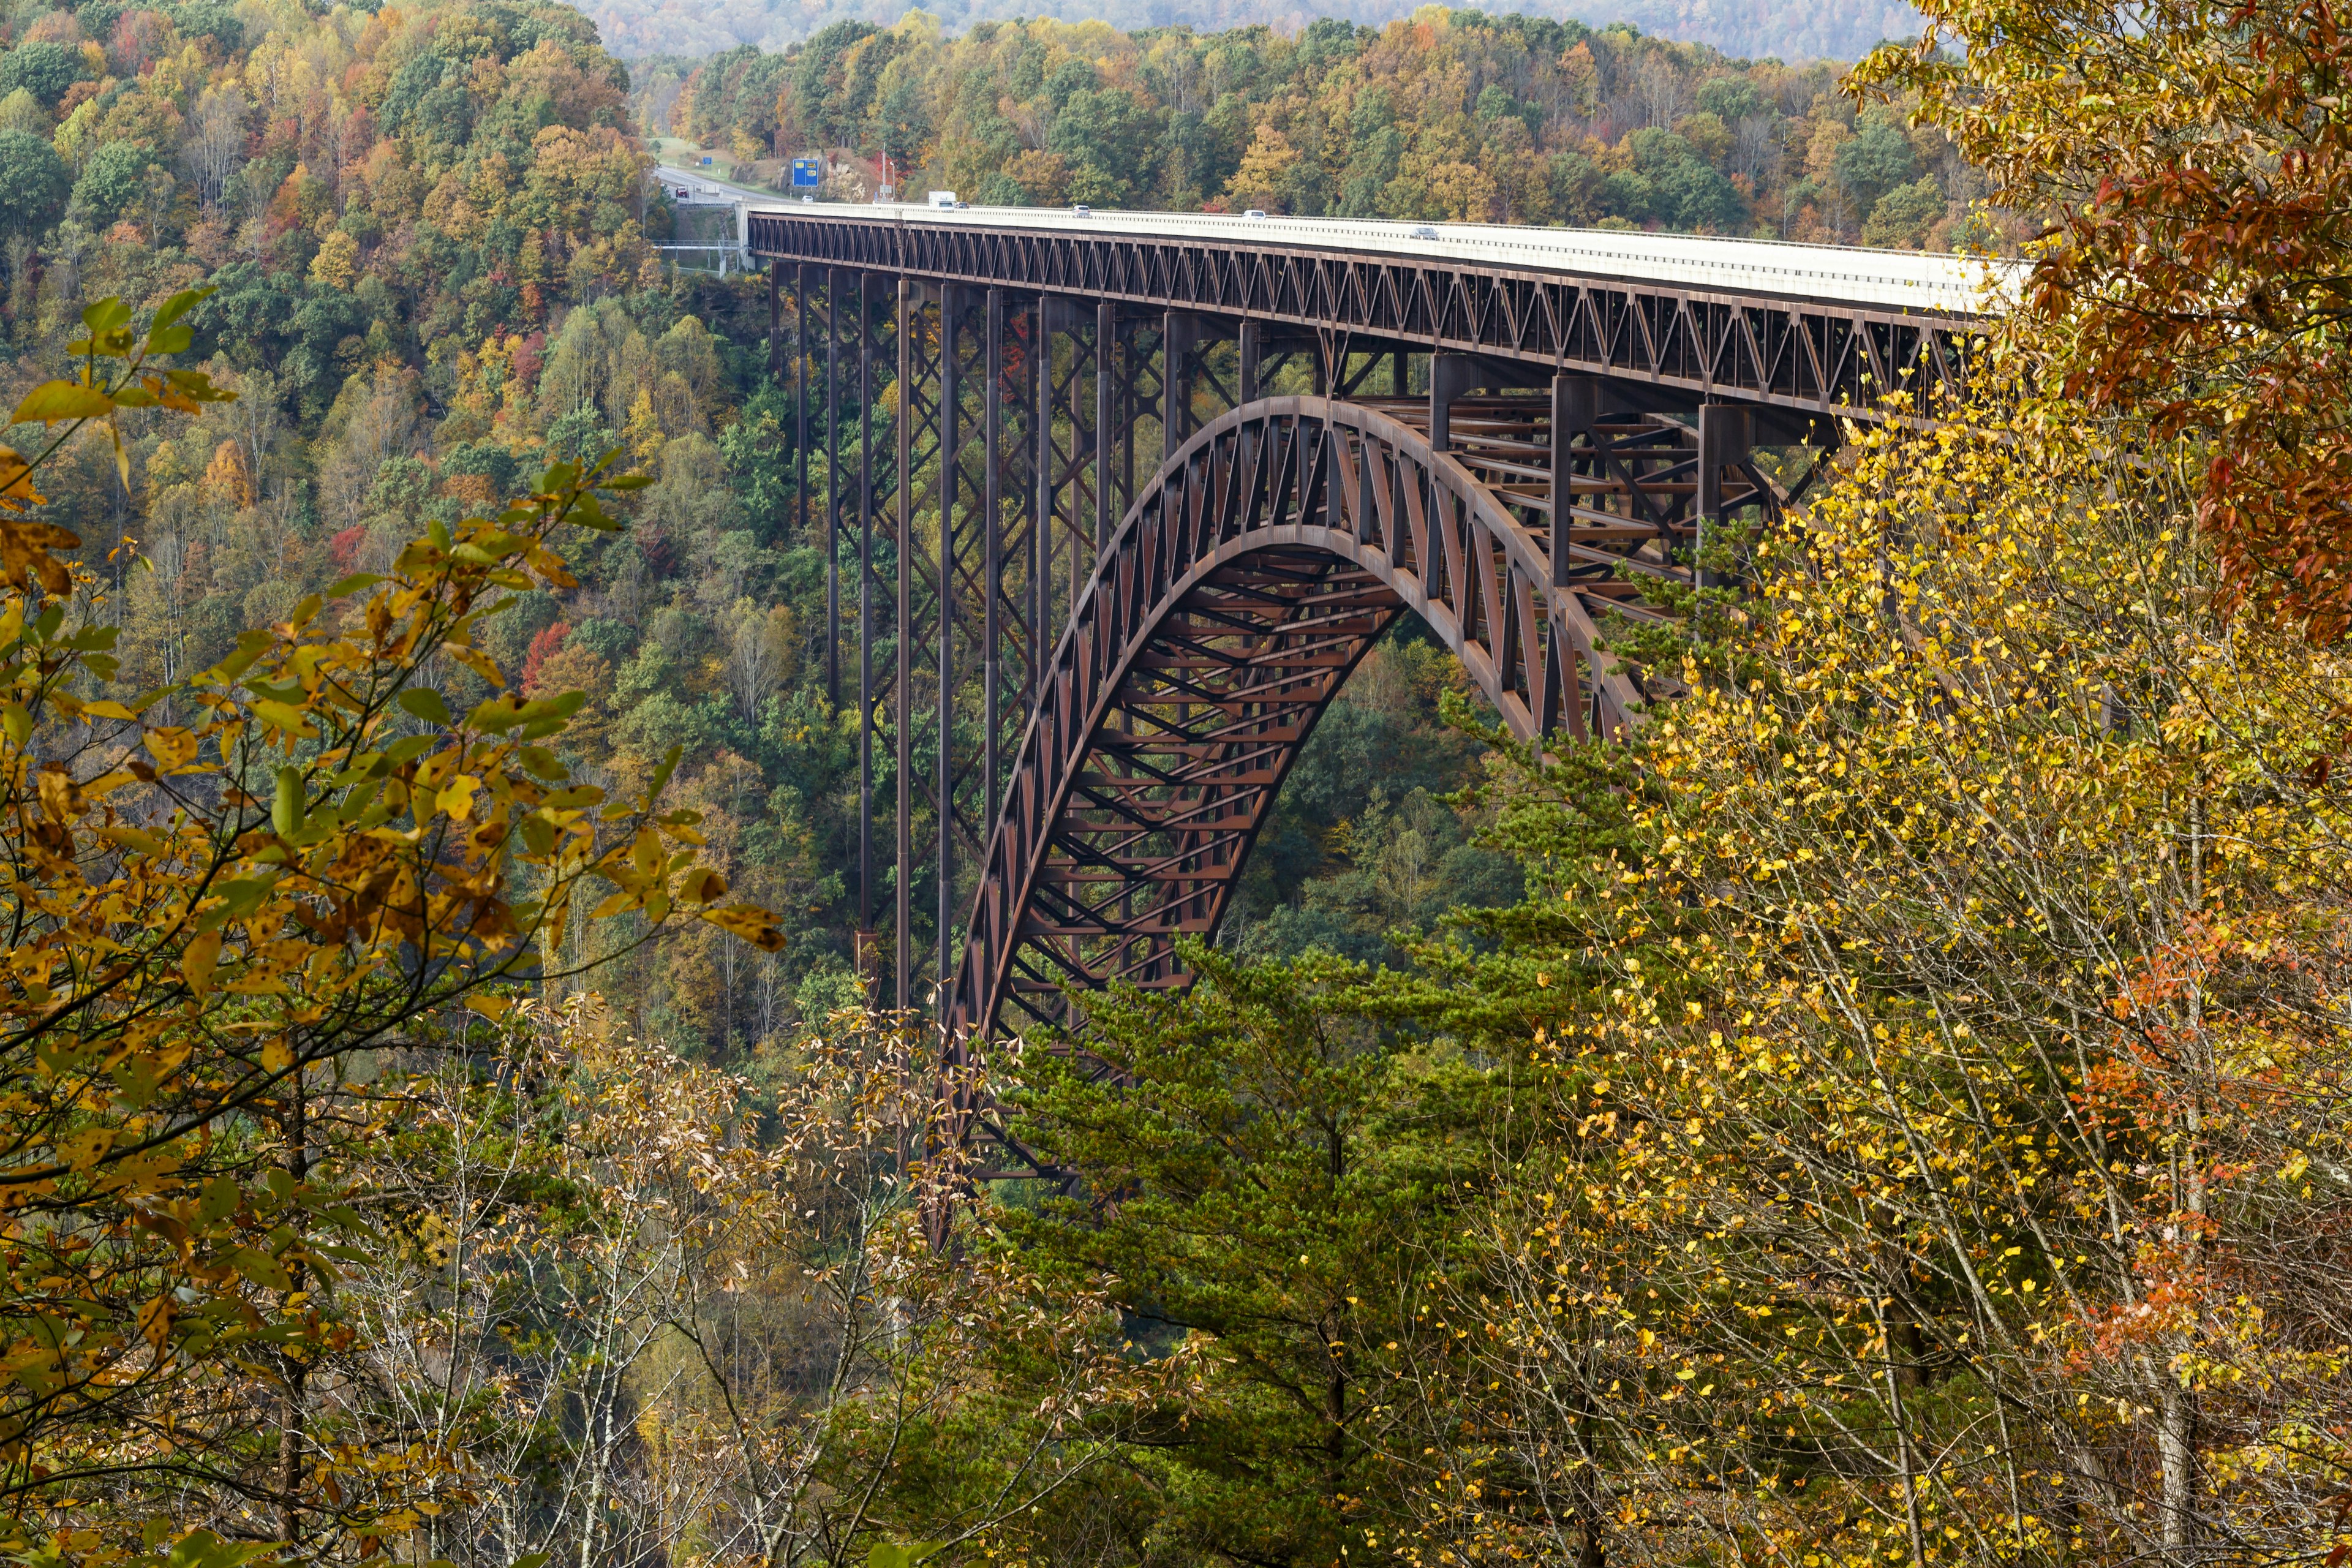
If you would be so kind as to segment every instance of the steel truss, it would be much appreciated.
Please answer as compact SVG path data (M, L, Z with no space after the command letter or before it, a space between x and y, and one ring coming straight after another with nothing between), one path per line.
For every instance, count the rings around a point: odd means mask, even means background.
M837 693L852 655L860 722L859 958L877 1002L935 1013L951 1068L990 1033L1076 1024L1076 997L1116 980L1159 988L1184 984L1176 941L1214 933L1255 836L1317 720L1380 634L1410 609L1454 651L1513 732L1524 738L1620 734L1675 686L1609 649L1612 627L1663 616L1644 597L1643 579L1698 584L1717 524L1777 517L1787 500L1755 466L1759 429L1816 429L1757 398L1661 413L1655 383L1586 376L1506 356L1426 352L1411 338L1034 289L796 261L772 278L772 353L793 319L801 473L821 448L828 576L827 682ZM1266 395L1286 364L1302 363L1318 395Z
M1936 395L1962 390L1977 330L1970 319L1760 293L1734 293L1437 259L1267 245L1244 247L1128 234L1073 235L961 225L948 228L822 213L751 213L750 247L760 256L873 269L943 283L970 279L1155 314L1174 310L1251 320L1325 339L1353 337L1420 351L1478 353L1654 388L1675 404L1727 397L1769 411L1783 429L1843 415L1875 417L1891 395L1924 414Z
M1699 452L1675 444L1680 426L1627 416L1555 424L1556 408L1577 409L1583 390L1570 383L1547 398L1470 397L1437 405L1442 439L1432 440L1432 405L1286 397L1258 400L1211 421L1163 465L1114 537L1060 639L992 837L961 967L942 1018L951 1038L1037 1024L1067 1025L1071 994L1120 981L1150 988L1184 984L1175 940L1214 932L1258 830L1317 719L1377 637L1408 608L1437 632L1517 736L1622 732L1650 700L1639 675L1607 655L1601 627L1611 615L1645 616L1619 564L1687 576L1674 553L1696 533ZM1725 509L1778 504L1744 450L1709 453ZM1544 460L1563 431L1571 461L1557 481Z

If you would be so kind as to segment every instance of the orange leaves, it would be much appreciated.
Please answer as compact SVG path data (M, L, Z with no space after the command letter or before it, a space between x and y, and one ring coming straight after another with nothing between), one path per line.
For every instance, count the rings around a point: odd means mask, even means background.
M2312 106L2335 102L2352 52L2326 0L2255 0L2241 6L2169 0L2147 7L2070 6L2060 19L2025 0L1982 5L1928 3L1929 30L1916 50L1884 49L1856 73L1866 86L1918 89L1925 118L1993 175L1998 202L2049 219L2011 336L2042 367L2042 383L2104 413L2144 422L2160 440L2186 434L2206 447L2198 520L2213 540L2227 591L2332 643L2352 625L2352 532L2341 503L2352 479L2352 399L2343 373L2352 333L2352 121ZM1965 39L1966 63L1956 67L1934 54L1939 38Z
M19 453L7 447L0 446L0 512L12 513L20 512L44 503L45 498L31 484L32 468Z
M71 578L68 563L52 552L79 545L79 535L58 525L20 518L13 510L0 510L0 578L22 593L37 580L47 594L62 596L70 591ZM40 498L27 487L20 487L10 494L12 501L19 495L36 503Z

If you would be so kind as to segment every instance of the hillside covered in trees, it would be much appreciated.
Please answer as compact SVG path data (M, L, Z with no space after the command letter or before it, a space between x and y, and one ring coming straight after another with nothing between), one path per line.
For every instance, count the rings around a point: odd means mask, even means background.
M698 61L651 57L632 65L632 110L647 134L679 136L756 165L822 152L840 166L832 189L852 200L874 188L886 153L909 189L947 188L981 204L1123 205L1446 220L1649 226L1816 241L1947 249L2005 237L1971 211L1982 184L1938 130L1909 127L1901 102L1861 106L1837 89L1842 67L1743 60L1627 28L1432 8L1379 28L1319 18L1289 37L1262 26L1215 34L1166 26L1126 35L1102 25L984 23L951 37L918 15L889 29L840 22L777 54L744 47Z
M1906 0L1840 0L1834 4L1793 4L1784 0L1542 0L1508 8L1532 16L1599 27L1620 22L1675 42L1702 44L1733 56L1804 63L1818 59L1856 59L1881 40L1916 37L1922 20ZM875 0L720 0L702 5L681 0L591 0L582 7L596 22L607 46L626 58L656 54L694 58L747 45L777 53L843 22L891 26L908 8ZM938 0L921 8L949 32L962 33L982 23L1043 19L1071 23L1097 21L1129 33L1176 26L1207 34L1262 26L1292 37L1320 18L1380 28L1424 10L1404 0L1337 0L1311 6L1297 0L1192 0L1180 5L1128 0L1015 5L1004 0Z

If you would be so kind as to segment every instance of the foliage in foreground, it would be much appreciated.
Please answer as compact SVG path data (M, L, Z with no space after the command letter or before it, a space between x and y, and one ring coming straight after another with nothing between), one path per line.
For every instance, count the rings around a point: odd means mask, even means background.
M397 1247L344 1286L357 1341L338 1364L337 1418L345 1429L407 1430L458 1459L397 1544L415 1558L499 1567L541 1554L564 1562L673 1560L774 1564L863 1561L898 1517L888 1500L921 1489L929 1541L954 1549L1087 1476L1184 1372L1184 1361L1139 1365L1122 1355L1105 1304L1092 1289L1054 1290L1021 1258L963 1258L933 1250L919 1222L940 1190L906 1180L902 1153L931 1134L936 1109L918 1061L923 1034L851 1010L811 1032L769 1089L630 1038L601 998L583 993L557 1005L529 1003L503 1026L369 1091L385 1135L340 1150L337 1168Z
M190 342L184 292L140 331L118 300L88 307L77 374L37 388L14 416L54 433L32 459L0 453L0 787L9 921L0 1024L0 1485L16 1531L55 1520L79 1551L211 1522L226 1535L350 1538L364 1548L415 1523L396 1500L342 1507L331 1470L434 1469L460 1460L394 1438L388 1456L312 1441L307 1385L312 1363L349 1342L333 1283L366 1259L364 1223L311 1168L338 1129L313 1126L312 1093L463 1005L495 1017L509 1006L493 986L558 980L567 926L626 919L641 932L691 913L766 943L778 940L761 910L720 903L725 881L698 863L692 814L658 810L659 784L632 802L573 783L548 747L581 698L498 694L453 714L436 679L453 665L504 688L475 638L520 591L569 580L555 539L564 525L612 529L596 493L644 483L562 464L502 511L430 529L382 574L354 574L243 637L222 663L140 696L118 689L104 589L58 554L80 541L35 515L43 466L79 435L115 432L127 409L186 412L224 396L202 374L161 366ZM604 886L593 909L574 906L592 878Z
M2352 235L2352 125L2343 95L2352 48L2339 9L2322 0L1927 0L1926 29L1914 47L1884 47L1856 71L1860 84L1916 97L1918 121L1940 130L1988 179L1991 197L2049 226L2032 247L2017 339L2040 361L2043 384L2101 412L2147 423L2159 439L2186 432L2197 444L2174 455L2203 470L2197 515L2225 590L2332 643L2352 626L2352 535L2342 500L2352 482L2352 409L2342 368L2352 339L2343 266Z
M1728 1551L1750 1544L1841 1561L1929 1553L2117 1560L2201 1550L2279 1561L2308 1549L2347 1479L2344 1202L2345 805L2331 772L2347 671L2298 640L2215 615L2210 565L2170 466L2109 447L2101 429L2061 409L1993 435L1985 421L1875 434L1774 567L1756 613L1760 678L1706 687L1661 725L1645 897L1676 921L1665 955L1622 963L1609 1005L1556 1047L1588 1080L1570 1104L1591 1142L1519 1205L1512 1301L1499 1341L1536 1385L1590 1400L1612 1514L1656 1542ZM1614 1322L1597 1341L1551 1310L1555 1293ZM1591 1290L1601 1258L1639 1288Z
M1525 903L1476 917L1407 976L1212 965L1193 998L1115 1004L1095 1024L1119 1081L1036 1068L1017 1129L1083 1173L1093 1207L1003 1226L1023 1249L1066 1259L1208 1369L1179 1423L1133 1448L1116 1507L1137 1562L1213 1552L1306 1564L1346 1546L1423 1562L2114 1562L2168 1555L2282 1563L2325 1552L2352 1471L2346 1043L2347 815L2336 771L2347 671L2294 636L2221 618L2186 489L2073 410L1870 435L1766 563L1738 674L1701 668L1634 756L1495 761L1499 826L1529 872ZM1034 1526L1035 1561L1085 1533L1066 1515Z

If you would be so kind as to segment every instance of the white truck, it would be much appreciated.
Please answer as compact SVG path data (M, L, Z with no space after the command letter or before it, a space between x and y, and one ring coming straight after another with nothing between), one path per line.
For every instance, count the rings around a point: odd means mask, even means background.
M956 194L952 191L930 190L928 195L928 206L936 209L954 210L960 204Z

